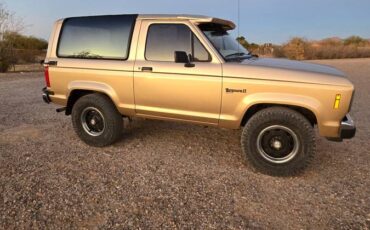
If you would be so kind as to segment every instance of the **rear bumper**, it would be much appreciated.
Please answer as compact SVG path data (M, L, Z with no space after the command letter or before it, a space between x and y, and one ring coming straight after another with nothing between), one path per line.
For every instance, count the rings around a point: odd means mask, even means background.
M342 139L350 139L354 137L356 132L356 127L354 123L354 122L349 114L347 114L343 120L342 120L339 131L341 140Z
M53 95L53 94L50 90L49 92L45 86L42 90L42 97L44 102L48 104L51 102L50 96L48 95Z

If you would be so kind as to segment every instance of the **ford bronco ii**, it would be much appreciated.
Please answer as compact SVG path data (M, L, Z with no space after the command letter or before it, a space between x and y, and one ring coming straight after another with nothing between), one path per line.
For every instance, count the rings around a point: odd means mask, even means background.
M230 36L229 31L236 27L232 22L212 17L188 15L111 15L107 16L76 17L59 20L55 23L50 40L46 58L44 63L46 86L43 90L43 100L48 103L52 102L61 106L58 112L64 111L66 115L71 115L74 129L78 136L89 145L100 147L110 145L120 138L123 125L123 117L134 117L189 122L209 126L233 129L242 128L241 143L243 154L251 162L254 167L265 173L273 175L291 175L300 172L311 162L315 152L315 136L314 127L316 126L320 135L332 140L340 140L354 137L356 129L349 114L355 86L341 72L331 67L281 59L259 58L249 52Z

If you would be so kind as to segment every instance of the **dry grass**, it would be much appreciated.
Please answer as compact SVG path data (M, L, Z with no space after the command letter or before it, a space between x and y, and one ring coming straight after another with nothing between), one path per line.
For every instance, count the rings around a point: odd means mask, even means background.
M8 72L10 73L17 72L42 72L44 70L42 65L38 63L33 63L35 64L19 64L15 65L15 67L10 68ZM5 75L4 73L3 75Z

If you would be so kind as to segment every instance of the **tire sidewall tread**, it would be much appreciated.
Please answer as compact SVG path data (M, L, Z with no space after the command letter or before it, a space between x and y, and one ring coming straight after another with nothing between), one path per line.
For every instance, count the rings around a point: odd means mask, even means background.
M294 110L283 107L269 107L271 108L264 109L258 112L253 116L249 120L243 129L241 140L241 145L245 158L259 171L265 174L276 176L293 176L302 173L303 170L306 169L313 159L316 151L316 147L315 134L312 126L308 120L301 114ZM282 125L288 127L296 134L300 143L300 147L297 154L293 159L286 163L280 164L276 164L266 161L257 151L257 137L259 132L264 128L271 125Z
M75 103L72 109L72 119L73 127L76 133L86 144L97 147L102 147L110 145L117 141L121 135L123 124L122 116L121 115L110 98L104 95L95 93L83 96ZM105 129L103 133L99 136L95 137L90 135L83 129L80 117L83 110L88 107L94 107L100 111L103 114L105 123Z

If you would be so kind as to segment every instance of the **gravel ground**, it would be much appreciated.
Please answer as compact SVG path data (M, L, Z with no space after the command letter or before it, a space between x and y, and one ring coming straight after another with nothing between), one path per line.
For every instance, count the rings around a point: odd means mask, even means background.
M276 178L254 172L250 166L243 164L240 145L240 131L228 130L178 123L144 120L138 120L126 126L121 141L113 146L101 149L87 146L80 141L73 131L70 118L54 112L56 107L42 103L40 90L44 84L41 73L0 75L0 229L65 228L69 229L84 228L176 228L287 229L320 229L324 228L347 229L370 229L370 143L369 139L370 123L369 91L370 87L370 59L318 61L339 68L346 72L357 88L352 114L358 126L358 132L355 139L341 143L332 143L318 136L317 143L317 155L311 167L300 177Z

